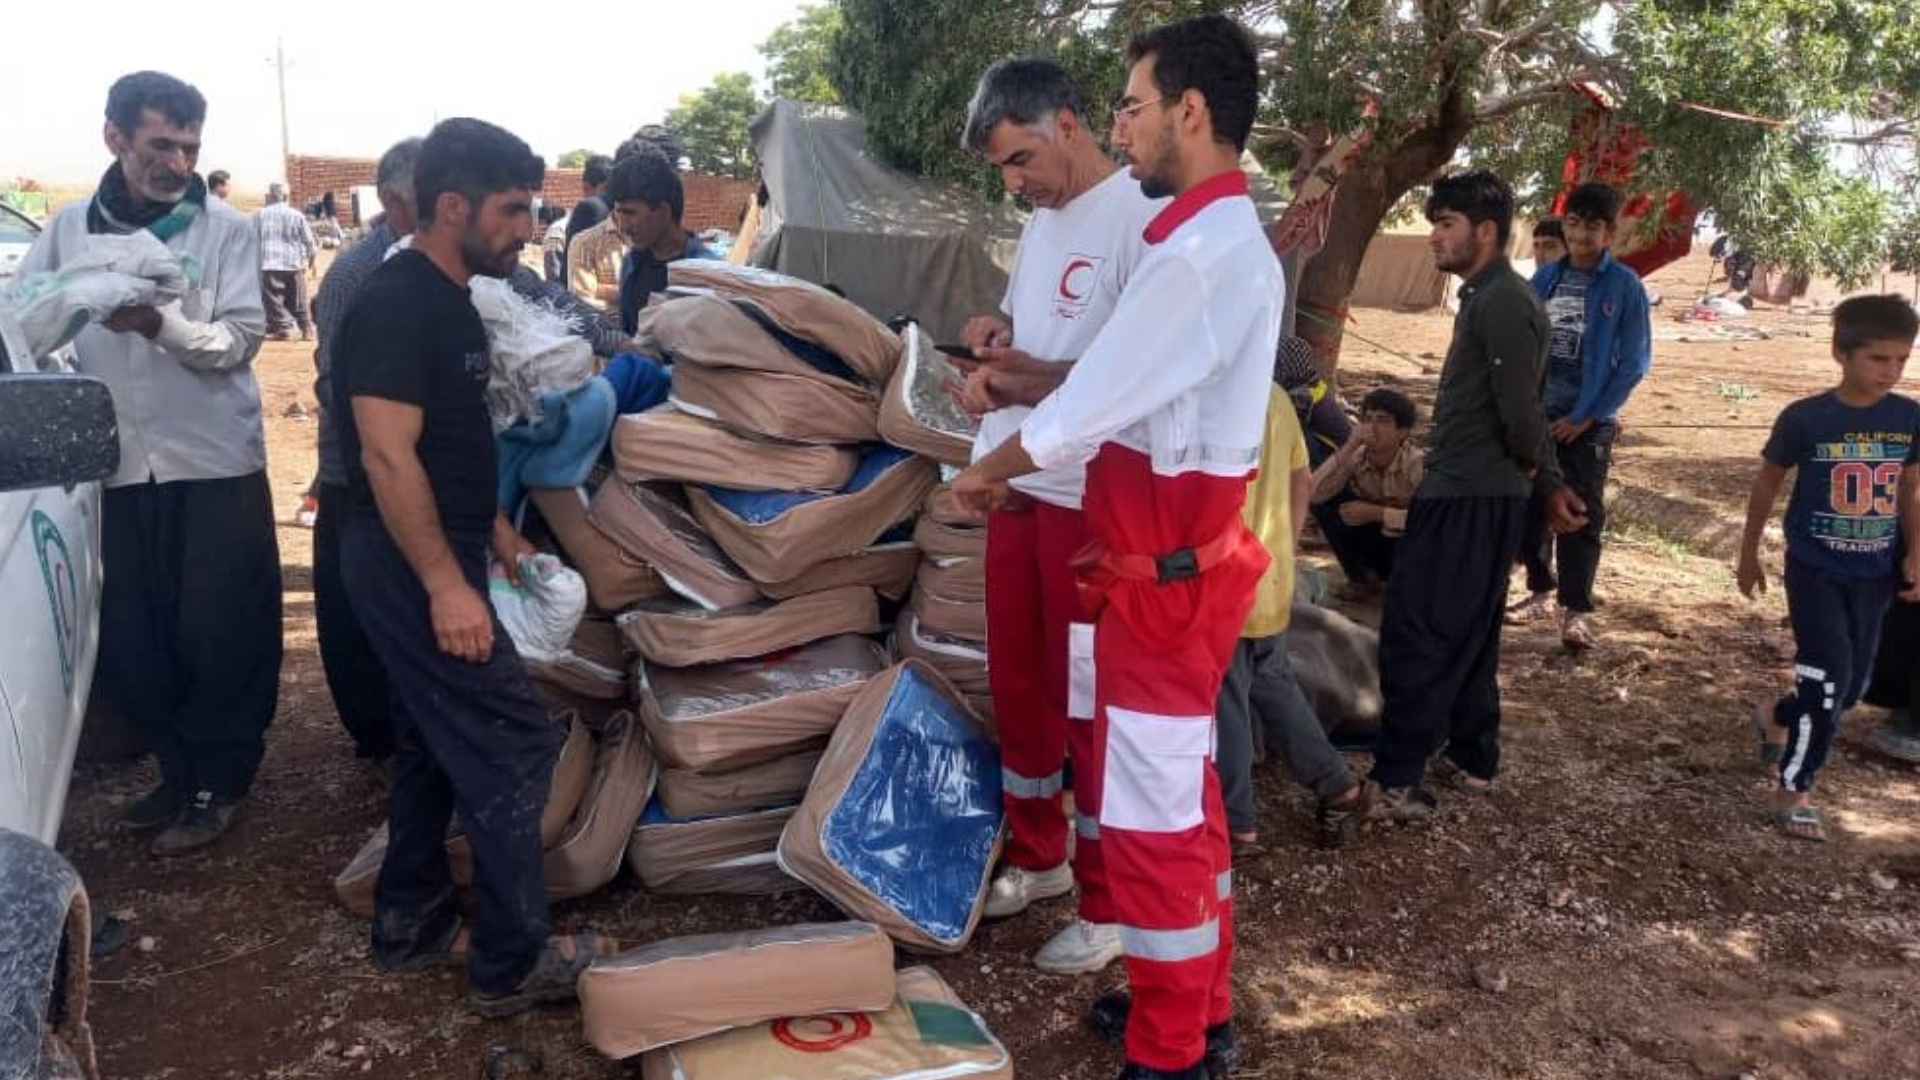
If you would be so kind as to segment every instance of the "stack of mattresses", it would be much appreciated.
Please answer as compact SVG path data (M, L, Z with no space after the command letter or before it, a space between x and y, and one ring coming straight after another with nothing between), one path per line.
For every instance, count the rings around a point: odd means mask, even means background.
M672 666L642 660L638 674L642 721L663 767L656 800L634 834L627 857L644 885L657 892L766 892L794 886L776 867L773 854L782 828L808 787L827 740L862 687L888 665L885 651L861 633L875 628L865 625L824 639L748 659L724 659L695 666ZM765 612L745 617L765 623Z
M931 494L913 535L922 556L909 602L900 614L895 627L894 648L897 657L919 659L935 667L966 696L970 705L991 724L993 712L988 682L985 601L985 562L986 534L982 523L960 508L945 485Z

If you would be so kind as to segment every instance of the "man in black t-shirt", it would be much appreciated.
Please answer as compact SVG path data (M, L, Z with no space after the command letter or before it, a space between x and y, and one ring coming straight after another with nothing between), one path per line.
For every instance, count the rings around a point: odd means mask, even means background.
M423 970L465 956L471 1006L483 1015L501 1017L544 1001L569 999L594 950L592 936L551 939L538 829L562 735L548 718L487 598L488 547L511 569L530 548L497 511L494 440L485 398L489 369L488 339L466 289L471 276L505 277L532 233L531 194L541 183L544 165L519 138L480 120L455 119L438 125L422 145L415 170L418 227L411 249L393 256L369 277L347 311L334 352L335 378L352 406L337 417L351 503L342 538L343 570L352 604L392 681L396 748L388 817L389 840L376 892L372 940L375 962L385 970ZM458 917L444 841L456 810L474 855L475 921L469 934Z
M616 226L631 244L620 270L619 306L622 329L629 334L636 332L638 314L653 294L664 290L668 283L667 263L681 259L713 257L703 244L681 225L685 193L676 168L664 153L648 146L628 152L616 165L606 188Z

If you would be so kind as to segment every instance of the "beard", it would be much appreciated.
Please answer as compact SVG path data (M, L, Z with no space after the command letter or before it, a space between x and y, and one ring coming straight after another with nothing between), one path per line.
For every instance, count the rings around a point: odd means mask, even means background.
M461 239L461 254L466 267L476 275L493 278L503 278L509 275L517 261L519 244L513 244L497 250L489 248L477 230L470 226L463 232Z
M1448 247L1434 252L1435 267L1439 272L1456 274L1472 266L1475 259L1475 251L1470 247Z
M1131 172L1141 186L1143 193L1152 200L1177 194L1177 159L1171 126L1167 123L1161 130L1159 143L1151 157L1137 161L1133 165Z

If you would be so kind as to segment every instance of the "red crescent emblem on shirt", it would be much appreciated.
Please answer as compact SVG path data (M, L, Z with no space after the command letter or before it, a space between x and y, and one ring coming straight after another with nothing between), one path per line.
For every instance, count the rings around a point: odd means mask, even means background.
M868 1016L859 1013L849 1014L842 1013L807 1017L778 1019L772 1023L771 1032L778 1041L792 1049L808 1053L827 1053L866 1038L872 1034L873 1024Z
M1096 271L1095 263L1085 257L1076 257L1067 264L1060 279L1058 288L1060 296L1066 300L1076 302L1084 300L1093 282L1084 280L1087 271Z

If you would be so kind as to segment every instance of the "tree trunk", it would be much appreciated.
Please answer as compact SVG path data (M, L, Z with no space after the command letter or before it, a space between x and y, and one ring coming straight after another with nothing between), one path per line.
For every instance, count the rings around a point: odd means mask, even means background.
M1297 333L1312 346L1318 368L1331 380L1336 378L1348 303L1365 253L1384 218L1400 198L1451 160L1470 127L1465 123L1419 129L1383 153L1356 166L1338 185L1325 246L1304 267L1299 285Z

